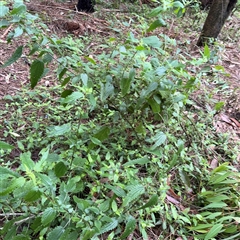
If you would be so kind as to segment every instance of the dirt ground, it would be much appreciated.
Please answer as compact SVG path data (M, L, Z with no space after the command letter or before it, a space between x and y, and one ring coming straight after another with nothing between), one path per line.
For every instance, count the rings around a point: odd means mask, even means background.
M74 12L75 6L74 2L61 3L52 0L48 1L41 1L33 0L26 4L28 9L32 14L37 13L44 21L48 26L49 30L59 36L65 36L71 34L76 37L82 34L97 34L103 37L110 35L108 27L110 24L104 14L104 12L111 11L118 13L125 10L111 9L103 9L99 12L93 14L79 13ZM240 41L237 39L230 41L222 40L220 35L219 39L224 45L224 50L219 53L219 60L218 65L224 66L226 74L222 74L222 79L227 82L229 87L227 96L218 95L214 96L217 100L225 102L224 109L215 117L214 124L216 131L225 132L231 132L235 142L240 140ZM29 86L29 64L26 57L22 56L17 62L6 68L0 69L0 109L4 109L5 103L3 98L7 95L14 95L21 90L22 86ZM8 44L6 43L7 35L15 27L11 26L9 28L0 30L0 65L4 63L12 54L19 45L28 45L28 38L20 37ZM240 31L240 19L236 16L232 16L230 21L226 23L223 31L227 32L229 26L236 31ZM56 84L54 74L51 73L40 82L47 85ZM93 42L91 46L86 46L97 51L97 44ZM196 42L199 33L192 33L196 36L194 40ZM196 54L196 49L188 54ZM208 88L214 88L214 84ZM24 54L27 55L26 51Z

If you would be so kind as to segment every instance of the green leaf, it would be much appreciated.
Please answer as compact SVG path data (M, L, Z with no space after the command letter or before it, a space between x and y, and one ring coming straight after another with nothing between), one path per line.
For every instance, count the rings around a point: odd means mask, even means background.
M130 88L131 83L131 79L129 78L122 78L120 84L122 95L125 96L128 92Z
M31 64L30 71L30 77L31 87L32 89L36 86L38 82L41 78L44 72L44 63L41 61L37 59Z
M24 185L26 181L25 178L21 177L20 177L16 179L14 179L10 182L8 183L9 185L8 187L0 192L0 196L3 196L13 192L16 188L20 188L24 186L22 185Z
M16 177L19 177L20 176L19 173L16 172L9 169L5 167L0 166L0 178L3 177L5 176L3 175L8 175Z
M209 231L206 235L204 239L204 240L208 240L213 238L218 235L221 231L223 227L223 224L215 224Z
M74 201L77 203L78 208L84 211L84 210L90 206L90 205L89 201L82 199L79 198L75 196L73 196Z
M146 164L151 160L147 157L142 157L144 158L140 158L130 161L129 161L122 165L125 167L133 166L137 164L140 165Z
M113 191L116 195L117 196L122 198L126 196L126 195L125 191L121 188L117 186L106 185L107 188Z
M19 15L26 12L26 6L22 3L20 2L18 6L19 7L14 7L12 11L9 13L12 15Z
M146 204L145 204L141 207L136 210L142 209L146 209L145 208L151 207L157 204L158 200L158 195L156 194L154 194Z
M33 191L29 191L25 196L24 198L26 200L24 201L31 202L38 200L41 196L43 194L39 191L31 190Z
M59 178L63 176L64 176L67 171L67 167L66 166L63 162L60 162L56 164L54 169L55 175Z
M153 31L154 30L159 27L165 27L166 26L166 22L161 18L159 18L153 22L149 27L147 30L147 32Z
M80 92L72 92L70 95L66 96L64 100L61 102L64 104L70 103L74 103L79 99L80 99L84 97L84 94ZM65 91L62 93L63 94Z
M153 150L160 146L161 145L166 141L167 137L165 134L166 133L160 132L159 132L153 137L153 141L155 142L153 146L150 148Z
M160 108L160 104L159 103L154 100L156 99L151 98L147 100L147 101L151 107L153 113L159 113L161 109Z
M220 240L234 240L238 239L239 238L236 238L240 236L240 233L238 233L236 234L231 236L227 238L223 238Z
M56 214L56 210L52 209L54 208L48 207L50 208L46 208L43 213L41 219L42 224L45 226L50 224L55 218Z
M78 238L82 240L87 240L92 239L93 235L94 236L96 232L96 230L91 230L93 229L84 231L83 236L81 236L81 238Z
M81 79L84 86L88 86L88 75L86 74L81 74Z
M227 206L227 204L223 202L216 202L212 203L202 208L202 211L204 209L219 208L223 208Z
M158 15L165 10L162 8L164 7L160 6L154 9L150 12L149 17L154 17Z
M101 101L105 101L108 97L114 94L114 87L112 83L112 79L111 76L107 76L106 82L107 80L106 84L102 84L101 82L101 96L100 94Z
M96 138L101 141L105 141L104 140L109 138L110 130L110 128L106 126L101 127L94 135L93 134L94 138Z
M9 11L9 8L5 6L1 5L0 6L0 18L1 18L7 15Z
M1 66L0 67L1 68L7 67L8 66L14 63L15 62L22 56L23 46L19 46L21 47L18 47L10 58Z
M184 6L182 2L178 1L174 1L173 3L173 7L178 8L184 8Z
M130 216L129 215L128 219L125 229L123 233L120 237L120 240L126 239L135 229L136 227L136 221L134 217Z
M11 150L15 147L5 142L1 141L0 142L0 149L7 150Z
M71 124L69 123L65 124L64 124L60 126L55 126L49 127L49 129L48 136L50 137L54 137L64 135L70 132L71 130Z
M205 45L204 48L204 56L208 59L210 59L211 53L209 48L208 45Z
M113 218L111 222L106 224L103 226L102 227L99 233L97 234L99 235L112 230L117 227L118 223L118 220L114 218Z
M187 174L184 170L180 169L179 172L180 177L183 183L187 188L191 188L189 176Z
M71 79L70 75L69 77L64 78L64 80L63 80L61 85L62 87L66 85Z
M58 226L54 228L47 236L47 240L59 240L61 236L64 232L64 228L62 226Z
M20 155L20 160L22 164L25 171L32 170L34 169L35 164L33 160L31 158L31 154L30 152L26 152Z
M129 203L141 196L145 191L144 187L141 185L133 185L128 187L130 191L128 193L122 204L123 206L124 207L128 205L129 205Z
M157 36L148 36L150 37L146 37L142 39L143 43L151 47L155 48L159 48L162 44L162 43Z
M64 98L65 98L73 93L73 90L67 89L65 90L61 93L61 97Z
M223 102L219 102L215 104L214 109L217 111L221 110L224 106L225 103Z

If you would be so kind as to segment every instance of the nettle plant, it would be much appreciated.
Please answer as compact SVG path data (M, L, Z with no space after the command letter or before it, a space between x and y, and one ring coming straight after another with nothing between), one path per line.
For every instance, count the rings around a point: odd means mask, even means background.
M192 214L190 206L183 211L177 206L165 202L169 185L167 181L168 175L173 168L187 169L192 179L196 181L198 176L184 146L186 139L180 132L179 126L172 128L181 118L181 112L186 103L191 104L187 97L196 86L198 80L188 74L184 64L178 59L179 49L174 55L167 52L172 46L177 47L176 42L165 35L138 38L130 32L126 40L121 43L115 38L110 38L101 45L102 54L85 57L78 45L84 46L84 42L70 38L62 39L47 36L38 29L29 45L29 58L34 58L30 67L30 85L33 90L41 79L46 75L48 63L54 60L58 65L56 73L62 92L54 106L55 110L47 113L59 116L49 121L45 120L45 131L41 128L40 142L27 147L29 138L23 139L18 145L22 152L14 169L4 164L4 159L8 159L7 151L11 151L14 147L2 141L0 147L3 164L0 168L0 200L1 216L5 218L0 233L6 239L99 239L125 239L131 234L137 234L144 239L148 238L148 228L160 227L162 231L161 235L163 239L169 234L182 237L193 236L198 232L203 233L198 238L209 239L218 235L227 236L238 231L238 226L229 228L231 223L238 221L239 214L236 210L239 204L237 188L238 174L226 166L218 169L206 180L208 188L202 188L195 205L202 206L197 215ZM17 3L12 11L3 16L11 23L10 16L22 16L21 21L16 21L24 32L30 32L24 26L24 3ZM214 209L221 213L220 207L230 207L231 217L223 218L218 214L217 219L213 219ZM23 48L21 45L3 66L9 65L21 57ZM188 186L186 173L179 171L184 185ZM37 160L33 159L32 152L41 145ZM150 26L149 32L159 25L161 21ZM53 54L57 55L58 59L52 58ZM17 36L10 34L10 39ZM217 200L221 194L221 201ZM68 118L63 117L68 113ZM231 197L231 202L226 198Z

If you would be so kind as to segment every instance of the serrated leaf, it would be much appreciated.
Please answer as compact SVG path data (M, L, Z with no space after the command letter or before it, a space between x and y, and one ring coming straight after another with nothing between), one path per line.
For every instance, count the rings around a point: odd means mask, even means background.
M41 220L42 224L45 226L50 224L55 218L56 214L56 210L50 207L46 209L45 209L42 215Z
M25 171L32 170L34 169L35 164L33 160L31 158L31 154L30 152L26 152L20 155L20 160L22 164Z
M59 240L61 236L64 232L64 228L62 226L58 226L54 228L47 236L47 240Z
M151 207L157 204L158 200L158 195L156 194L154 194L147 203L142 206L143 207L138 208L138 211L140 209L144 209L150 207Z
M149 29L148 27L147 32L153 31L154 30L159 27L165 27L166 26L166 22L161 18L160 18L156 20L149 26Z
M130 216L128 219L128 221L126 225L125 229L123 233L120 237L120 240L126 239L135 229L136 227L136 221L134 217Z
M0 192L0 196L3 196L8 194L12 192L17 188L20 188L24 186L22 185L24 185L26 181L25 178L21 177L14 179L10 182L9 181L9 186L5 189L4 189Z
M64 176L67 171L67 167L66 166L63 162L60 162L56 164L54 168L55 175L59 178L63 176Z
M153 138L154 143L155 142L154 144L151 148L151 150L153 150L160 146L161 145L165 142L167 138L166 134L162 132L158 132Z
M10 58L1 66L0 67L1 68L7 67L8 66L14 63L15 62L22 56L23 46L19 46L21 47L18 47Z
M204 239L204 240L208 240L213 238L218 235L221 231L223 227L223 224L215 224L209 231L206 235Z
M118 220L114 218L113 218L111 222L106 224L103 226L102 227L99 233L97 234L99 235L112 230L116 228L118 224Z
M1 141L0 142L0 149L7 150L11 150L15 147L5 142Z
M84 231L84 235L80 237L82 238L79 239L84 240L88 240L92 238L96 232L97 231L90 229L92 230L88 230Z
M71 124L69 123L65 124L64 124L60 126L55 126L49 127L50 132L49 130L48 135L50 137L54 137L64 135L70 132L71 130Z
M33 191L29 191L25 196L24 198L26 200L24 201L31 202L38 200L41 196L43 194L39 191L31 190Z
M36 86L38 82L41 78L44 72L44 63L41 61L37 59L31 64L30 71L30 77L31 87L32 89Z
M0 178L3 177L5 176L3 175L8 175L16 177L19 177L20 176L19 173L16 172L9 169L5 167L0 166Z
M79 209L84 210L90 206L90 205L89 201L82 199L79 198L75 196L73 196L74 201L77 203Z
M50 188L48 189L53 190L55 187L55 185L52 179L48 176L44 174L39 173L35 173L35 174L41 181L42 185L45 185L43 186Z
M141 185L133 185L135 186L131 186L130 189L130 190L126 196L126 197L123 202L123 206L125 206L129 205L129 203L141 196L145 191L144 187Z
M117 186L106 185L107 188L113 191L116 195L117 196L122 198L126 196L126 192L121 188Z

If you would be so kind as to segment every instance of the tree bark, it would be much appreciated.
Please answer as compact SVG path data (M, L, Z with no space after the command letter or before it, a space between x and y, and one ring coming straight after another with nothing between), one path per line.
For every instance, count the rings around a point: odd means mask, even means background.
M212 38L216 39L218 36L226 20L229 16L234 8L237 2L237 0L213 0L207 17L205 22L201 33L197 43L198 46L201 46L209 42L209 39Z

